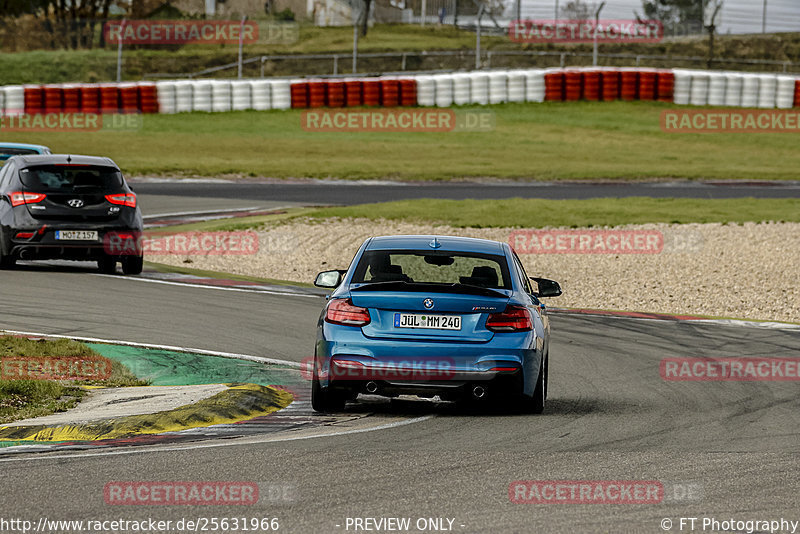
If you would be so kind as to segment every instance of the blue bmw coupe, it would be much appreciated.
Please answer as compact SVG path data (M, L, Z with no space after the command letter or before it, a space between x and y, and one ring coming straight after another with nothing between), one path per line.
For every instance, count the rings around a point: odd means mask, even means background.
M529 278L513 249L506 243L480 239L442 236L389 236L368 238L359 249L348 269L319 272L314 285L334 289L320 316L312 374L312 407L319 412L343 411L346 403L363 394L391 397L408 394L426 398L481 403L498 400L512 408L542 414L547 396L549 341L549 319L541 298L561 295L559 283L541 278Z

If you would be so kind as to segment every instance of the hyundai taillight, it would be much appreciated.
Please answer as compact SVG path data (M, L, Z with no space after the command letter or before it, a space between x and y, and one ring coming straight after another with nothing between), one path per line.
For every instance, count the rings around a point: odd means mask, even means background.
M25 204L34 204L40 202L46 198L46 195L42 193L22 192L12 192L8 195L10 196L12 206L19 206Z
M512 332L527 331L532 329L532 321L530 312L527 308L520 306L508 306L503 312L490 314L487 319L486 324L486 328L495 332Z
M136 195L133 193L120 193L118 194L104 195L107 201L113 204L122 205L134 208L136 207Z
M330 323L351 326L364 326L370 323L371 320L368 309L362 307L354 306L349 299L332 299L328 305L325 320Z

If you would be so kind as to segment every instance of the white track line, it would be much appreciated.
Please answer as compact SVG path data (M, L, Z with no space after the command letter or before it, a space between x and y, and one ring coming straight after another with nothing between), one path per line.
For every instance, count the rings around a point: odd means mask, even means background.
M591 317L654 322L662 322L666 321L671 322L680 322L684 324L695 324L766 329L784 330L791 331L800 330L800 324L763 321L751 321L740 319L684 319L667 316L663 317L637 317L620 314L619 315L576 311L568 309L557 309L550 309L557 315L570 315L574 317L587 316Z
M285 360L235 353L208 350L184 347L154 344L132 342L120 340L107 339L43 333L11 330L0 330L0 332L7 334L31 336L37 337L71 339L87 342L103 343L163 350L169 350L177 352L186 352L237 359L287 366L298 369L302 367L302 363Z
M137 448L120 450L100 451L93 453L84 453L26 457L22 458L0 458L0 463L33 461L56 460L102 456L114 456L118 455L186 451L197 449L237 446L305 440L327 437L334 437L389 429L425 421L433 418L432 414L420 417L394 422L367 428L346 430L340 431L299 436L274 437L263 439L250 439L241 442L209 443L200 443L184 446L176 446L145 448ZM26 451L19 451L20 455Z
M187 216L210 215L219 215L223 216L228 213L235 213L260 210L263 209L273 209L271 208L263 208L259 206L254 207L240 208L235 208L227 210L206 210L194 211L176 212L161 214L152 214L143 216L144 220L159 218L169 218ZM282 208L274 208L278 210Z
M187 287L230 291L237 292L258 293L275 295L290 296L309 298L323 298L323 295L318 295L302 293L298 293L283 291L279 291L268 289L250 289L237 287L219 286L201 284L197 284L189 282L179 282L164 280L135 277L127 277L115 275L92 273L95 276L99 276L112 278L120 280L129 280Z

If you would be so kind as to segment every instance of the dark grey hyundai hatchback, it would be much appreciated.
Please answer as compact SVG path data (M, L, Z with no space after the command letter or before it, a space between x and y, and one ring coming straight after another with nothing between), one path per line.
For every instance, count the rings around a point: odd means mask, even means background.
M127 184L118 166L110 158L75 155L25 155L10 157L0 171L0 268L11 268L17 260L57 259L97 261L100 272L114 273L119 261L125 274L138 274L142 272L143 258L141 252L134 254L115 254L107 245L109 236L142 236L143 220L134 192Z

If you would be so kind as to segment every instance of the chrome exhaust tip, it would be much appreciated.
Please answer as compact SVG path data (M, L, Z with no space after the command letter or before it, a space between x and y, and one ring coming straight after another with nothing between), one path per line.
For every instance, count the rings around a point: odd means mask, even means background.
M487 388L481 385L474 385L471 391L472 397L475 399L481 399L485 398L487 394Z
M370 381L365 385L365 389L368 393L373 394L378 391L378 385L375 381Z

